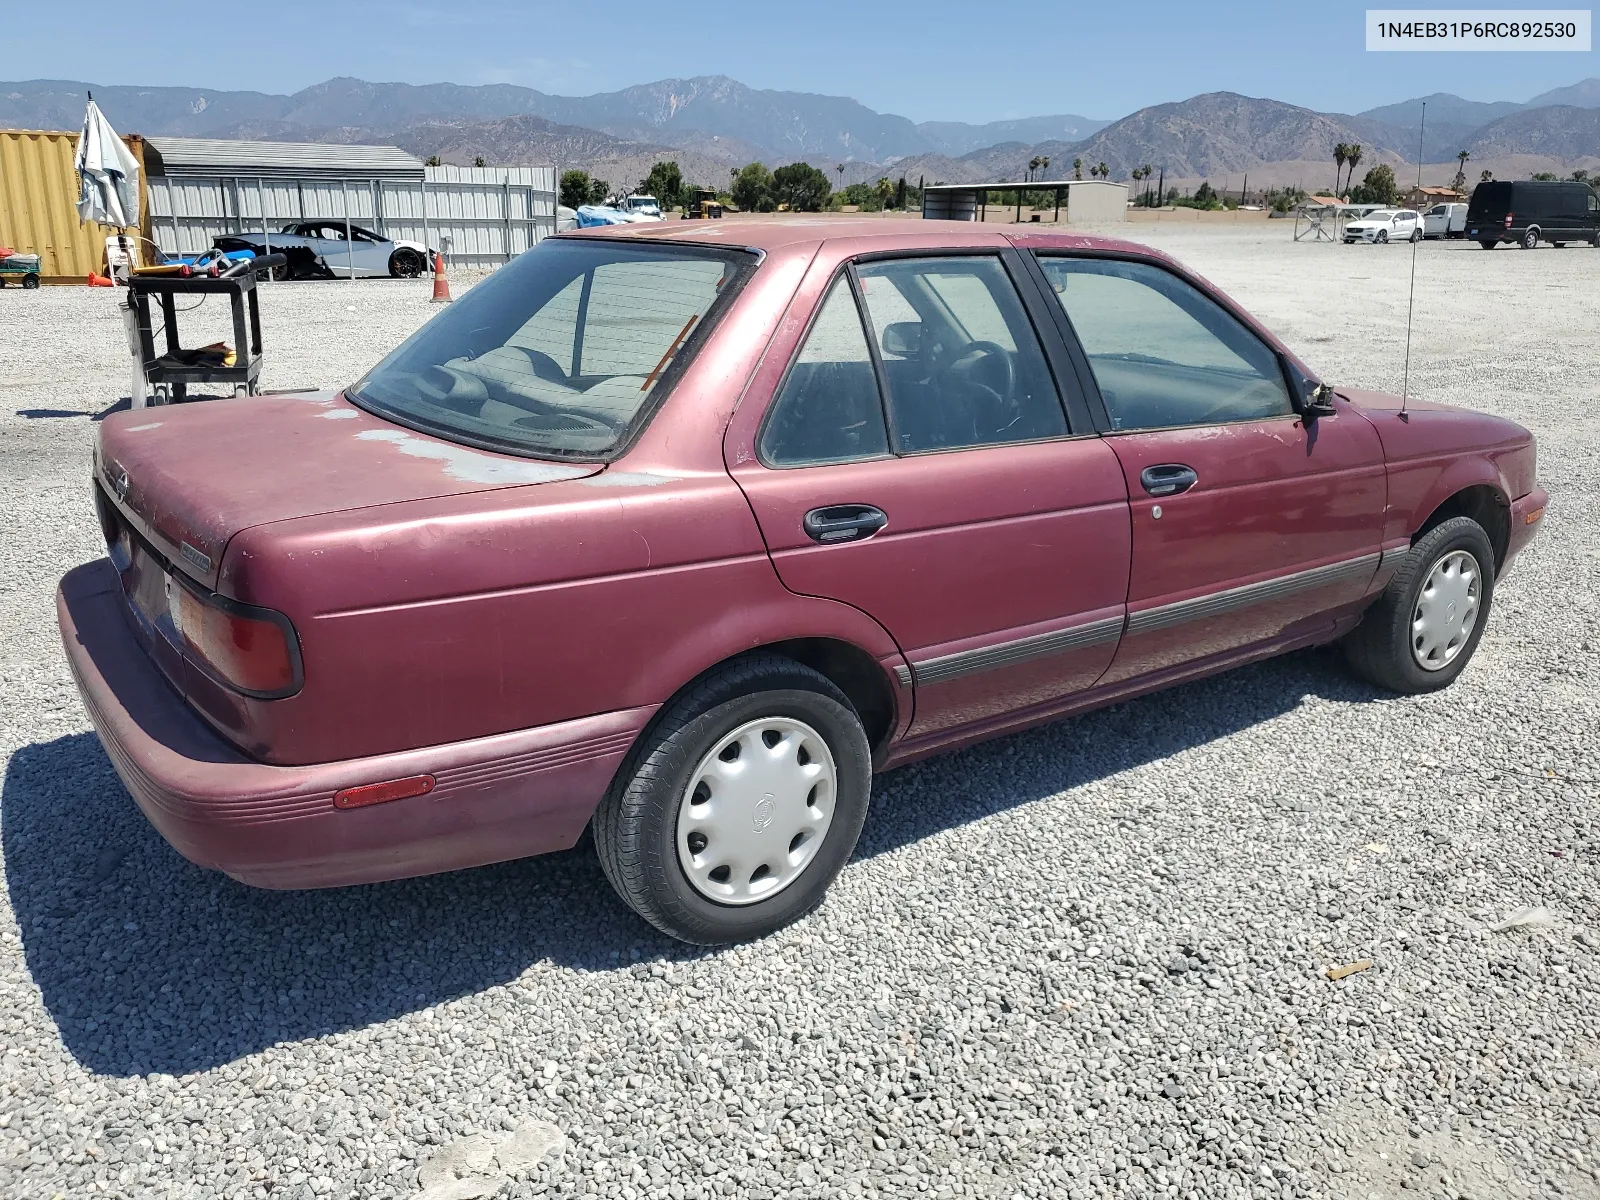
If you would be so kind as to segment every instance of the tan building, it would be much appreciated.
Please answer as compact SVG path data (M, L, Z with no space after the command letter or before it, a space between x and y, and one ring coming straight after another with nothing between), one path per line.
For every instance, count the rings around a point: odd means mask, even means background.
M1414 187L1404 196L1404 202L1407 207L1418 210L1424 210L1437 204L1466 202L1467 196L1451 187Z

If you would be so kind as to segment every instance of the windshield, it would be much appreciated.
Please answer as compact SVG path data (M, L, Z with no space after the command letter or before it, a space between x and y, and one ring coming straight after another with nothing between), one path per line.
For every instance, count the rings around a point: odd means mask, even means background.
M1397 215L1396 211L1389 210L1379 210L1369 214L1362 219L1375 222L1392 221Z
M676 379L756 258L748 252L564 237L543 241L471 289L383 360L347 394L379 415L452 440L531 456L603 458L620 445Z

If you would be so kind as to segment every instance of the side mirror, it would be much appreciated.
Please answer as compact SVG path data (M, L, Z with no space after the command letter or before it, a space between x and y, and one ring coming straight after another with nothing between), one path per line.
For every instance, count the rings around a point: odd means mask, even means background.
M1337 410L1334 404L1334 394L1331 386L1303 375L1290 363L1287 370L1292 383L1295 408L1305 420L1313 420L1320 417L1336 415Z
M920 354L922 327L921 322L896 322L885 326L882 337L882 347L884 352L904 358L916 357Z

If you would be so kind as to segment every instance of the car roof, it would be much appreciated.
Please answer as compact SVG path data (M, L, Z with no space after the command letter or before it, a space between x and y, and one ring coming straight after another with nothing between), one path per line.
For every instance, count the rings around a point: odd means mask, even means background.
M629 240L683 242L769 251L814 248L829 240L850 239L857 253L872 253L876 244L885 249L904 250L909 240L933 249L996 246L1004 241L1036 248L1063 248L1133 253L1154 258L1167 257L1146 246L1120 239L1042 230L1036 225L1002 225L914 218L868 218L819 215L815 216L732 218L591 227L562 233L560 238L585 237L620 238Z

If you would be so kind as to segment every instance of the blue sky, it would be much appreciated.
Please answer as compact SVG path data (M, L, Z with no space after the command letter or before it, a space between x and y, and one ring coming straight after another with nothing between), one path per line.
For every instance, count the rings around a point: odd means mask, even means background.
M335 75L409 82L512 82L560 94L587 94L670 77L726 73L752 86L839 94L917 120L987 120L1060 112L1110 119L1144 106L1214 90L1233 90L1332 111L1355 111L1440 90L1479 100L1517 100L1600 73L1596 53L1367 53L1362 28L1365 7L1352 4L1117 2L1080 5L1051 0L890 2L815 0L639 0L608 3L514 4L501 0L275 1L246 8L181 0L146 0L134 10L102 0L75 0L69 18L53 6L12 0L5 19L6 75L290 92Z

